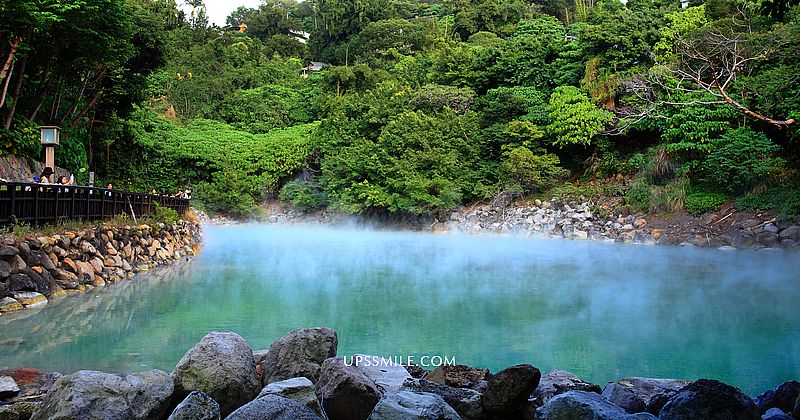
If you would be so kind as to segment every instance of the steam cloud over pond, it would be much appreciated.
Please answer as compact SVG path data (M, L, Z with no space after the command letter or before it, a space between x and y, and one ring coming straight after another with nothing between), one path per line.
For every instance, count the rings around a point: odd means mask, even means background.
M424 356L454 357L457 362L497 370L518 363L530 363L545 371L563 369L600 384L626 376L674 377L683 379L716 378L754 394L800 375L800 260L795 253L708 250L525 238L256 225L205 228L205 248L192 262L164 271L146 273L95 292L55 302L40 311L0 317L0 366L26 366L68 372L84 368L123 373L157 367L170 372L185 351L210 330L233 330L245 337L254 349L263 349L290 329L325 325L338 331L340 355L368 354L419 359Z

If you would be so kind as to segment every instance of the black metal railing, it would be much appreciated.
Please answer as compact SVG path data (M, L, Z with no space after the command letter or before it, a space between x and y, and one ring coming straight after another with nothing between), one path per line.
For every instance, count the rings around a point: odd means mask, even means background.
M0 225L18 222L24 222L36 225L43 223L77 219L92 220L109 218L123 214L138 217L149 216L155 209L155 202L160 206L170 208L182 215L189 209L190 199L140 193L135 193L103 188L67 185L58 185L10 182L0 184Z

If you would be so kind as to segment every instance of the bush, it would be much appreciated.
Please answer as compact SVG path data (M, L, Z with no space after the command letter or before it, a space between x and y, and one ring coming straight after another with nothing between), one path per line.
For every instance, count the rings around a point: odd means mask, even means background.
M767 189L760 193L747 195L737 200L736 205L737 209L745 211L755 211L772 209L776 209L778 214L778 218L782 220L793 220L800 217L800 186L775 186Z
M628 158L624 165L625 172L632 174L636 173L644 169L647 165L647 161L645 157L642 153L635 153Z
M699 216L705 213L716 211L728 198L725 194L708 192L696 192L686 196L685 201L685 210L692 215Z
M625 196L625 202L629 205L639 209L650 209L650 185L643 180L639 179L632 182L628 191Z
M712 150L701 165L701 170L705 180L731 193L741 193L777 175L782 169L784 165L784 159L771 156L781 149L762 133L754 131L748 128L740 128L728 131L722 138L711 140Z
M557 179L566 175L567 171L559 166L559 158L554 154L534 155L528 148L520 146L507 153L506 158L499 167L499 172L501 183L505 188L520 189L524 193L539 192L554 184Z
M312 183L300 180L293 180L285 184L280 191L279 198L282 200L291 202L292 205L304 211L312 211L323 207L327 205L327 196L317 184Z
M171 224L176 222L181 219L176 210L172 209L168 207L162 207L157 203L153 201L154 211L149 215L149 219L157 223Z

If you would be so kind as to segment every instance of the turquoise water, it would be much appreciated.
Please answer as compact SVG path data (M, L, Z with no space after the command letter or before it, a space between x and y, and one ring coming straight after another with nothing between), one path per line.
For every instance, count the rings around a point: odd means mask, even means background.
M40 310L0 318L0 366L32 367L68 373L82 368L121 372L156 368L171 371L184 352L210 330L234 330L243 336L254 349L266 349L274 339L296 327L330 326L339 333L339 354L367 353L397 358L432 356L455 358L457 362L497 370L518 363L529 363L545 371L562 368L599 384L628 376L720 379L755 395L786 380L800 379L800 257L796 253L711 250L510 237L251 225L205 228L203 251L193 260L168 269L140 274L130 280L55 302Z

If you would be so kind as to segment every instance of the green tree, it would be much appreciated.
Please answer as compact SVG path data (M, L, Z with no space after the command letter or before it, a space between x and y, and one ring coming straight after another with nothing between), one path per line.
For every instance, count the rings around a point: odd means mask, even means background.
M548 109L550 122L547 128L548 133L554 137L554 143L561 146L569 144L581 144L586 145L590 144L593 137L599 133L613 120L613 116L610 112L597 108L588 97L577 88L569 86L561 86L556 88L550 98Z

